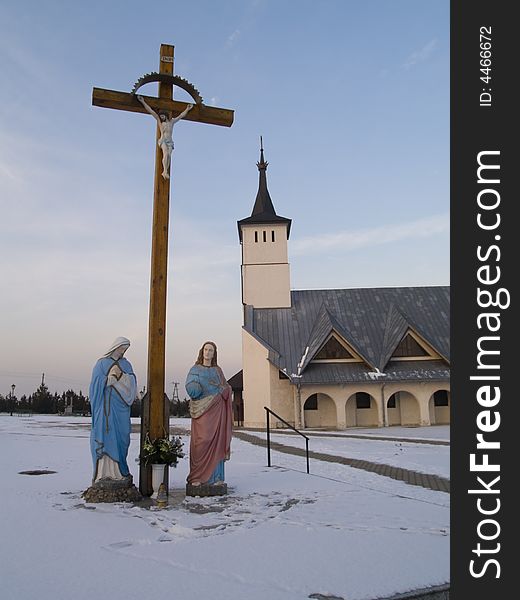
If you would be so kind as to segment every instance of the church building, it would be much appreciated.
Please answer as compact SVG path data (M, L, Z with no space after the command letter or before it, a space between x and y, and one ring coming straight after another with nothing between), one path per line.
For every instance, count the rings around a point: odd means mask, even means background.
M237 222L242 254L242 299L244 314L242 337L243 377L233 377L243 389L235 388L235 397L242 396L241 424L247 427L266 427L266 407L297 428L343 429L353 427L420 426L450 423L450 357L449 334L450 286L415 287L347 288L316 290L291 290L288 254L291 220L276 213L267 185L267 163L261 148L259 163L259 187L251 215ZM283 422L273 420L279 427Z

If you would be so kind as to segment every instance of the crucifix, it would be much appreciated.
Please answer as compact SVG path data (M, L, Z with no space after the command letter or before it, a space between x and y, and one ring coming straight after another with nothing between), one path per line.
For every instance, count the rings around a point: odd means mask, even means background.
M92 102L94 106L154 115L157 121L154 192L152 237L147 380L146 409L143 414L141 428L141 447L147 431L151 439L162 437L167 433L168 415L165 393L165 349L168 237L170 181L173 125L180 117L185 120L230 127L233 122L234 111L204 105L197 89L183 78L173 75L174 57L174 46L161 44L159 71L145 75L137 81L131 93L120 92L93 87ZM139 489L144 496L152 494L151 477L151 468L143 465L140 470ZM151 82L159 82L159 97L137 96L140 87ZM178 86L188 92L194 101L193 105L173 100L173 86Z

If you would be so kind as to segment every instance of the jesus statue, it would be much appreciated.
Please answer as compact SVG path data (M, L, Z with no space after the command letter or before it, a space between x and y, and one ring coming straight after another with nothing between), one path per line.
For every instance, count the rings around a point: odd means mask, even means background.
M173 140L173 126L180 120L193 108L193 104L188 104L186 109L174 118L170 117L169 113L161 111L157 114L145 101L142 95L137 95L137 98L144 107L156 120L161 134L158 140L158 145L162 151L162 160L163 170L162 175L164 179L169 179L169 171L171 159L171 155L174 147Z

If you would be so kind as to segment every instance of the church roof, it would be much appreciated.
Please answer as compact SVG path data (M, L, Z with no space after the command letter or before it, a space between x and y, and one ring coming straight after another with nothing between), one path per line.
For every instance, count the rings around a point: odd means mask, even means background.
M240 370L234 375L229 379L228 378L227 382L231 387L234 390L242 390L243 388L243 370Z
M289 375L297 374L300 366L301 383L338 383L415 380L419 379L449 380L449 334L450 286L432 286L427 287L370 288L323 290L303 290L291 292L291 308L259 309L247 306L245 328L268 349L270 362ZM362 358L362 362L313 362L313 358L334 331ZM409 330L433 349L439 355L427 360L390 360L396 348Z
M264 158L263 146L261 144L260 156L260 160L257 164L259 172L259 186L253 209L251 216L243 219L237 222L240 240L242 242L242 236L241 225L259 225L283 223L287 225L287 238L289 238L291 223L291 219L277 215L267 187L267 178L266 173L268 164Z
M304 370L318 351L327 341L333 330L346 340L348 340L353 349L362 357L363 353L353 334L346 329L346 324L339 321L329 310L323 301L314 323L311 333L307 342L304 361L300 363L300 369ZM363 357L366 362L374 368L369 359Z

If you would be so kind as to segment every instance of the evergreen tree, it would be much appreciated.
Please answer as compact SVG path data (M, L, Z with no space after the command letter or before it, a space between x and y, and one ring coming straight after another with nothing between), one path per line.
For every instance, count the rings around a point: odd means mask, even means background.
M184 398L183 401L178 400L174 402L170 400L170 415L178 417L190 417L189 408L189 400L186 398Z
M63 414L64 412L64 406L65 406L63 397L61 396L56 392L55 391L53 398L53 412L59 414Z
M90 415L90 404L88 398L84 396L81 389L77 397L77 405L75 405L75 411L79 413L83 416L87 416Z
M135 398L137 399L132 403L131 408L131 417L140 417L141 415L141 401L139 398Z
M53 398L46 385L43 382L38 388L32 395L32 401L31 401L33 412L41 414L51 414L53 411Z
M32 396L29 396L29 399L25 394L21 396L21 397L18 404L18 409L20 412L27 413L31 412L31 402Z

